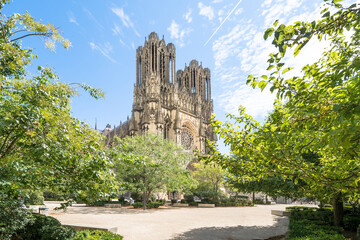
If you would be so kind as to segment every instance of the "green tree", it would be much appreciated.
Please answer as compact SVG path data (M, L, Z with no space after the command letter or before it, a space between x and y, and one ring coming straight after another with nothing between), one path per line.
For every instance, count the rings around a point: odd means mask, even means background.
M70 85L59 82L57 77L50 68L38 67L38 74L30 77L26 72L26 68L36 56L32 54L32 49L22 47L21 39L34 35L42 36L49 47L54 47L55 43L60 42L66 49L71 43L59 35L57 28L50 24L43 24L35 20L29 13L23 14L14 14L7 17L1 12L0 17L0 200L17 200L23 190L38 190L47 189L62 193L67 199L78 196L81 192L90 191L98 195L105 195L112 186L113 173L110 168L111 163L108 157L100 135L86 124L71 116L70 102L72 97L76 96L76 89ZM84 84L79 84L75 86L81 87L97 98L102 96L101 90L90 87ZM12 211L5 211L6 206L20 206L16 203L0 205L5 207L1 211L8 212L10 217ZM0 0L0 12L8 1ZM7 223L0 219L0 226L7 228ZM6 236L2 236L0 231L0 236L6 238L13 234L8 232ZM16 219L17 222L25 219Z
M196 187L191 190L196 196L209 198L212 200L216 200L219 198L221 190L219 189L224 186L224 182L226 171L222 169L222 168L215 164L205 164L201 162L196 163L191 164L195 170L192 172L193 178L197 181Z
M115 167L116 178L121 185L122 190L127 191L141 192L143 195L143 205L145 211L146 205L152 193L157 192L164 192L188 188L191 183L191 178L186 168L191 160L191 155L187 153L175 143L155 135L148 134L140 136L128 137L117 142L113 148L113 159Z
M271 87L270 90L276 93L277 99L273 110L262 125L245 113L245 109L240 106L239 111L240 116L228 115L232 122L222 123L214 118L213 123L215 130L231 148L232 153L240 157L251 157L251 161L239 161L236 166L229 164L228 160L215 153L212 159L224 165L238 170L250 179L263 178L275 176L284 176L293 180L295 184L301 179L307 186L306 193L322 198L329 197L333 199L334 215L334 221L336 225L342 225L343 212L342 200L359 197L360 167L359 154L360 142L360 76L359 71L360 9L358 5L344 6L340 4L341 0L325 1L327 7L321 11L323 15L320 20L311 22L296 22L292 25L279 24L276 20L273 28L269 28L264 35L265 40L273 35L273 44L278 48L278 52L270 55L268 68L269 74L259 77L249 76L248 83L253 87L259 87L262 91L268 83ZM316 63L307 65L302 68L302 75L288 78L285 73L292 69L285 66L284 58L287 52L287 48L293 48L295 57L314 35L319 39L326 38L331 42L331 46ZM309 154L318 156L313 158L305 157ZM344 36L345 31L348 36Z

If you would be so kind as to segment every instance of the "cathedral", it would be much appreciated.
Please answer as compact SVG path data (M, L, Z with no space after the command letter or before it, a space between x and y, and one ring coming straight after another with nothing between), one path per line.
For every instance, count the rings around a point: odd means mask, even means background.
M107 139L107 143L110 144L112 139L115 135L121 138L127 136L142 135L140 134L151 133L161 135L165 139L169 139L184 147L185 150L192 151L196 149L202 153L206 153L205 142L206 139L216 142L216 135L214 134L210 125L210 118L213 111L213 102L211 98L211 77L209 68L205 68L195 60L190 61L189 67L185 65L185 69L176 71L176 53L175 46L171 43L166 44L164 39L160 39L156 33L153 31L145 41L143 46L138 47L136 53L136 81L134 87L134 92L131 118L128 117L127 121L117 127L112 128L109 124L103 132Z

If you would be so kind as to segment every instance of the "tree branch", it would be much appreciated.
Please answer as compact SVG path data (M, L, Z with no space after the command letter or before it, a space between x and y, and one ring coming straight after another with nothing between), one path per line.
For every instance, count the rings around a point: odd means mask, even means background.
M14 39L10 40L10 42L13 42L29 36L45 36L50 37L52 34L48 32L46 33L32 33L24 35Z

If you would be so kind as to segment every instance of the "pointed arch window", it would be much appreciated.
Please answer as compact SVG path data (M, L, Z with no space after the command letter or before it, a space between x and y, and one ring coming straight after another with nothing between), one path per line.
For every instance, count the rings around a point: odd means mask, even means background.
M141 58L139 58L138 63L138 84L141 85L142 83L142 63Z

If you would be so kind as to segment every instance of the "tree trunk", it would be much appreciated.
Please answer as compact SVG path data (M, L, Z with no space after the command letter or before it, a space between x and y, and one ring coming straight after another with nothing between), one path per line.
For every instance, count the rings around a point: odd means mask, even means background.
M254 191L252 196L253 204L255 201L255 193Z
M344 215L343 208L342 193L340 192L333 197L333 203L334 221L334 225L337 226L343 226L343 219Z
M146 210L146 188L143 193L143 210Z

